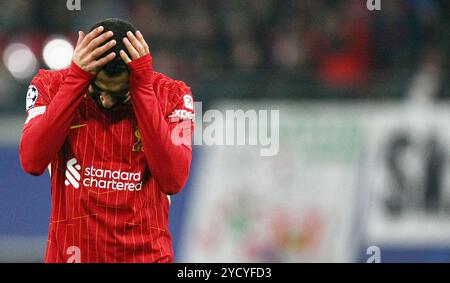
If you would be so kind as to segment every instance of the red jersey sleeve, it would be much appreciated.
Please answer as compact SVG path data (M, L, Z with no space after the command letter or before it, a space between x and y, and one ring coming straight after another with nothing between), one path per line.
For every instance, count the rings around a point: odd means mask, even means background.
M154 75L152 67L152 59L150 55L147 55L131 62L129 65L131 71L130 82L131 95L133 107L141 133L144 152L150 171L162 188L163 192L170 195L175 194L181 191L185 184L189 175L192 152L191 143L193 123L193 100L191 92L188 87L181 83L174 83L171 87L161 88L161 91L170 92L170 97L176 97L175 109L171 115L165 117L164 112L159 102L153 87Z
M88 85L93 76L80 68L76 64L72 63L64 79L56 90L51 87L55 80L62 80L61 75L47 71L40 71L32 81L28 89L26 100L27 117L23 129L20 145L20 159L24 171L33 175L41 175L52 159L62 146L67 136L70 125L74 114L82 98L82 94ZM51 93L51 91L56 91L56 93Z

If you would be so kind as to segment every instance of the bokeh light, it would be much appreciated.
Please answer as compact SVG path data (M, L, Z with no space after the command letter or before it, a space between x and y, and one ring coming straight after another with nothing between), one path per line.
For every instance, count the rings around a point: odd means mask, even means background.
M64 69L70 65L72 56L74 49L73 45L66 39L61 37L57 37L50 40L45 44L43 51L43 58L45 63L50 69L57 70Z
M37 60L34 54L28 46L22 43L10 43L6 48L3 54L3 62L6 67L12 75L16 80L24 80L29 78L36 72L37 66Z

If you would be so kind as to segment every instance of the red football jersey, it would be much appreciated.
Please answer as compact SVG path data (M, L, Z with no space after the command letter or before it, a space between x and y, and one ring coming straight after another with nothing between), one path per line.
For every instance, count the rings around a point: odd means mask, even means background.
M170 195L180 191L188 178L192 150L190 145L194 114L193 101L190 89L182 82L153 71L151 59L149 55L129 63L130 73L129 85L132 98L130 103L121 105L112 110L100 109L87 90L93 76L85 72L73 63L70 68L60 71L41 70L32 81L27 94L27 114L20 146L20 154L22 165L25 171L34 175L41 175L49 165L51 180L52 206L45 262L173 262L172 240L168 227Z

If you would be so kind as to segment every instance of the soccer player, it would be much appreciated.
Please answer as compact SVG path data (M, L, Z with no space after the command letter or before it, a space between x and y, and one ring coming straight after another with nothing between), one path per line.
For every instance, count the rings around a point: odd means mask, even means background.
M154 71L148 45L141 34L128 22L117 19L108 19L94 25L88 35L80 31L70 68L59 71L40 70L29 87L26 99L27 115L20 144L20 159L24 171L33 175L42 175L48 166L51 178L52 206L45 262L173 262L172 242L168 227L170 196L181 191L189 175L192 152L191 145L194 111L192 93L186 84Z

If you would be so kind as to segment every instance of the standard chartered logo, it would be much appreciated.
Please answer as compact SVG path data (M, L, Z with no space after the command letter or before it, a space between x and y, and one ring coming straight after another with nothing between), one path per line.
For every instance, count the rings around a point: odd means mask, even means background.
M68 161L67 160L65 175L66 177L65 184L67 187L70 183L74 188L78 189L80 185L79 182L81 178L79 171L81 170L81 167L77 162L76 158L73 158Z
M85 187L89 187L103 189L138 191L142 190L142 176L141 172L128 172L120 170L108 170L96 168L93 166L88 167L83 170L83 179L80 177L81 167L75 158L71 158L67 163L65 174L66 178L65 183L66 186L72 185L74 188L78 189L81 183Z
M83 181L83 186L88 187L94 187L102 189L124 190L133 191L140 191L142 188L142 183L141 172L135 172L133 173L120 170L111 170L99 169L92 166L85 168L84 173L85 177Z

